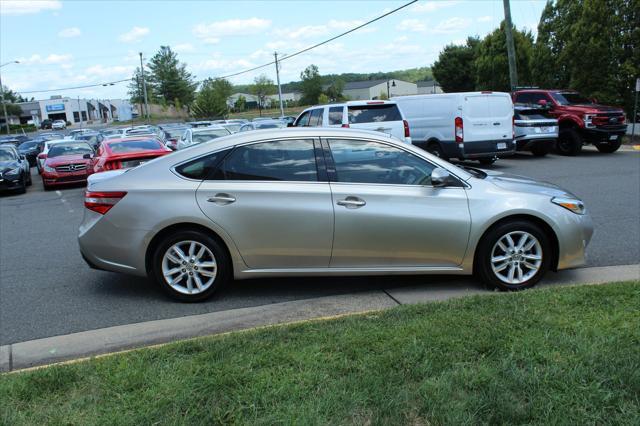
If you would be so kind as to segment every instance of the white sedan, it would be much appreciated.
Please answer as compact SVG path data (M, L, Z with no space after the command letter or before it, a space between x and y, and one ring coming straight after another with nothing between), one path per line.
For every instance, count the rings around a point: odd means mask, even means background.
M177 149L179 150L194 145L209 141L216 138L230 135L232 133L227 129L220 126L210 126L206 127L191 128L184 131L185 132L178 142Z

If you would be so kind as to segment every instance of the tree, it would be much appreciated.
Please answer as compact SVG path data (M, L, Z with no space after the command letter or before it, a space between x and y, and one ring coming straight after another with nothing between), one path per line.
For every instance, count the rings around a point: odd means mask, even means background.
M195 117L200 118L217 118L226 116L228 113L228 107L227 100L232 93L233 88L227 79L208 79L203 82L200 90L197 95L192 107L192 111Z
M479 45L475 62L476 76L476 90L492 90L510 92L511 88L509 77L509 73L505 29L505 22L503 21L498 28L484 38ZM520 31L513 27L513 34L516 56L516 61L518 76L518 85L523 86L532 85L531 62L534 38L529 31Z
M156 96L175 106L176 99L183 105L189 106L195 98L195 90L197 86L191 74L186 71L186 65L178 61L176 53L172 51L169 46L161 46L160 51L152 57L148 64L150 70L150 74L148 78L147 85L152 87Z
M432 69L434 78L438 81L444 92L458 92L471 91L475 90L476 73L475 64L479 42L479 38L469 37L464 45L457 45L453 44L447 45L439 55L438 59L433 65Z
M318 99L322 91L322 80L317 66L311 63L300 75L302 96L300 102L304 105L318 104Z
M330 102L336 102L343 101L344 97L343 92L345 84L344 80L338 78L329 85L325 91L325 93L328 98Z
M246 107L246 99L244 96L240 95L239 95L238 99L235 101L234 106L234 110L237 111L244 111Z
M321 93L318 98L318 104L325 105L323 104L327 104L330 102L329 98L325 93Z
M259 115L261 116L262 109L266 104L266 98L270 95L275 94L276 90L276 87L273 81L263 74L259 76L254 79L254 84L249 87L250 93L257 97L258 101Z
M8 116L14 116L18 117L22 115L22 108L18 105L14 103L5 103L5 106L7 113ZM2 112L0 108L0 113Z

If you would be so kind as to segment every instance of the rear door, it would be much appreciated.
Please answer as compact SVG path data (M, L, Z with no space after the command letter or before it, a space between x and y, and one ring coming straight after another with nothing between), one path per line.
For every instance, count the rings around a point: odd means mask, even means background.
M401 140L405 140L404 133L404 128L402 116L396 103L382 102L371 101L361 105L347 105L348 123L351 128L378 131L392 135Z
M500 140L511 141L513 137L513 104L510 97L505 94L490 94L487 99L490 114L492 118L492 127L495 134L494 140Z
M207 217L230 235L247 265L252 269L303 268L325 268L329 266L333 233L333 212L330 189L323 169L317 170L316 155L321 155L313 139L281 139L238 146L219 163L215 172L201 184L196 193L198 205Z

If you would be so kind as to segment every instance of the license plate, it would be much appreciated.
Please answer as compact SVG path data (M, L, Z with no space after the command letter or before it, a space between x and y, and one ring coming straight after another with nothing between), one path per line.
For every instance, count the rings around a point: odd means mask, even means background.
M507 147L506 143L497 143L497 148L498 150L502 149L506 149Z
M609 137L609 140L615 140L617 139L617 135L613 135Z

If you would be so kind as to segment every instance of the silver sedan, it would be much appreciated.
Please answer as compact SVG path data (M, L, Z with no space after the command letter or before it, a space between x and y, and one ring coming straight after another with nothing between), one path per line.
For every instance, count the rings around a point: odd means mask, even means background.
M85 199L85 216L79 230L79 247L86 262L93 268L152 277L170 296L183 301L203 301L230 279L276 276L327 276L417 274L474 274L488 286L504 290L519 290L535 285L547 271L581 266L585 261L585 250L594 230L583 203L572 194L553 185L525 178L458 167L384 134L348 129L314 128L291 128L240 133L210 141L151 161L135 168L91 175Z

